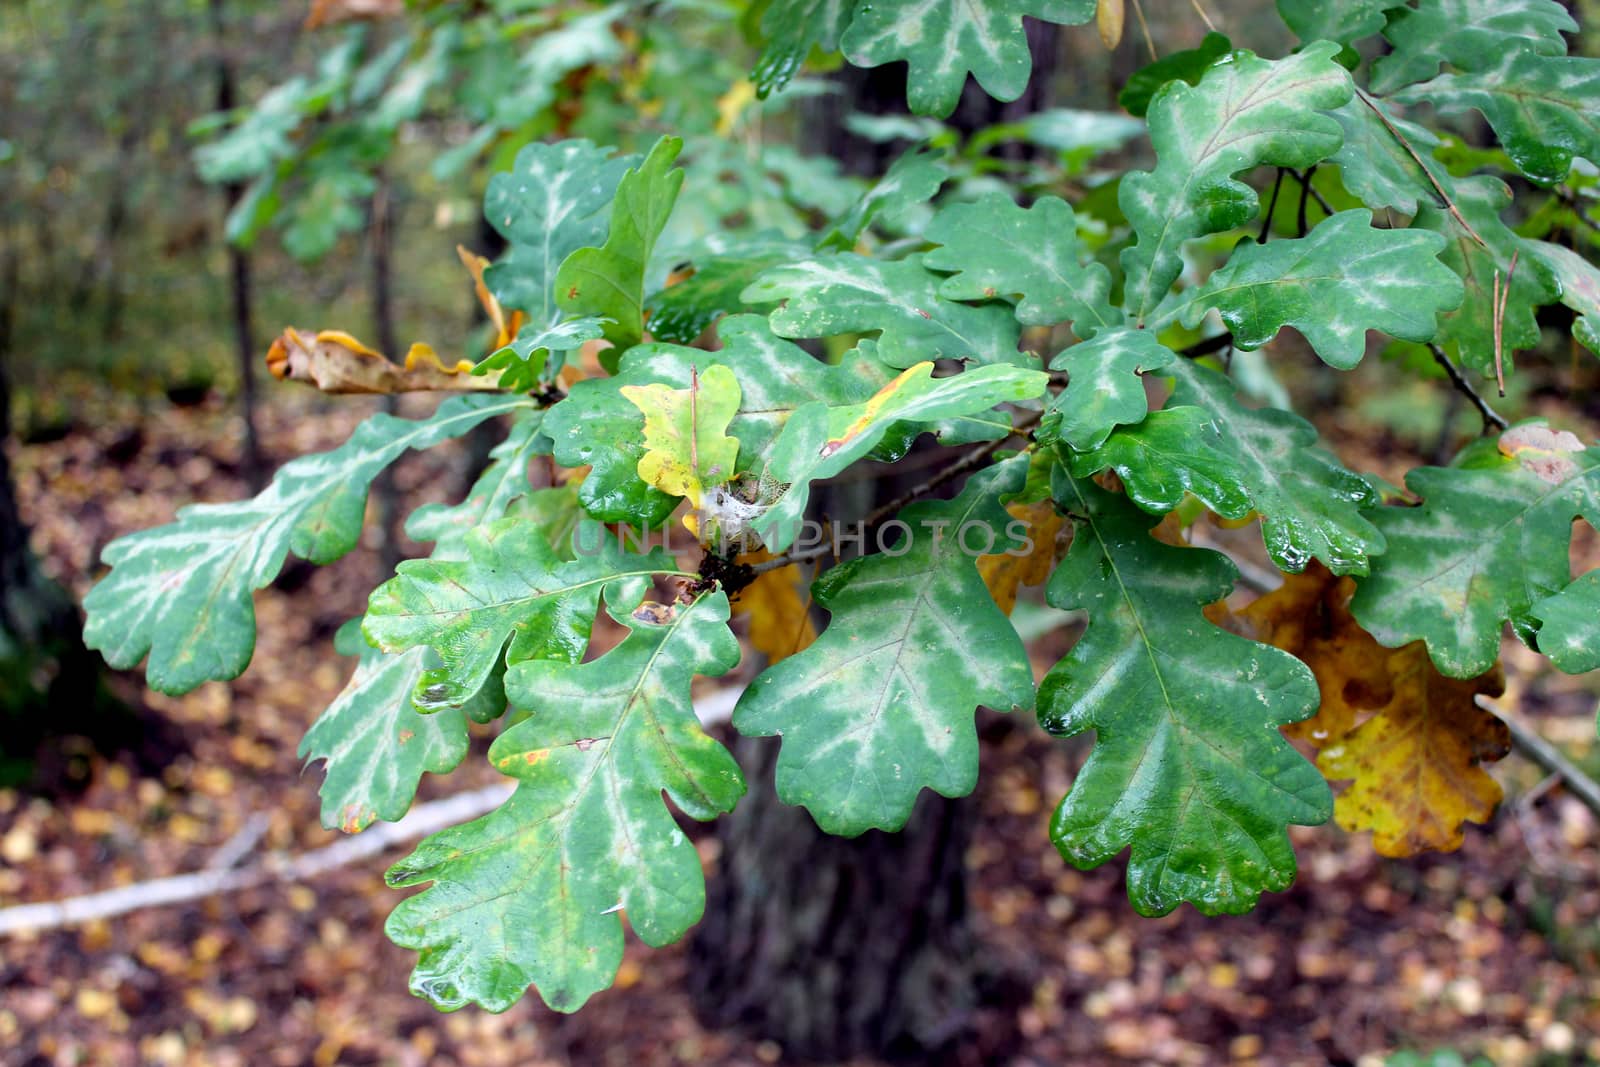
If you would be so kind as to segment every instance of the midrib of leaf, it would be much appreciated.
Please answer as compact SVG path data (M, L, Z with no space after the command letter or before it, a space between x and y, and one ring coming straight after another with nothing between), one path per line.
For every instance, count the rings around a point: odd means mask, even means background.
M1270 82L1262 77L1237 104L1229 104L1224 113L1227 120L1215 129L1197 158L1200 162L1247 137L1272 133L1301 133L1301 127L1276 128L1270 127L1239 134L1219 143L1218 139L1228 130L1257 93L1263 91ZM1141 288L1146 288L1164 249L1173 226L1188 203L1187 194L1202 170L1199 166L1191 167L1183 186L1183 195L1180 199L1180 208L1167 218L1150 261L1150 268L1144 273L1145 283ZM1152 308L1149 302L1154 295L1157 304L1165 293L1153 294L1146 292L1139 311L1139 326L1143 327L1147 315ZM1285 85L1283 95L1290 89L1298 88L1305 83L1297 81Z
M453 578L448 580L466 596L470 597L482 608L507 608L534 603L553 596L563 596L596 585L608 584L616 580L637 577L665 576L695 579L697 574L671 569L637 569L614 572L597 578L585 579L570 585L559 586L546 590L537 590L533 595L519 596L504 600L485 599ZM456 608L405 612L403 617L426 618L467 614L477 610Z
M915 681L903 662L907 637L924 608L955 640L954 648L962 648L963 636L954 630L928 594L928 582L916 584L916 604L906 615L906 621L899 636L838 661L830 674L836 676L849 665L892 646L897 646L893 667L889 674L889 681L881 688L872 715L843 736L853 736L869 732L867 728L881 720L893 679L897 674L910 682ZM957 531L982 503L981 498L976 498L951 524ZM906 575L897 575L890 578L865 582L866 587L886 581L894 588L904 588L908 580ZM837 747L837 742L816 752L801 766L808 766ZM928 566L918 571L915 576L932 575L938 571L938 559L931 559ZM851 793L860 776L861 762L858 758L852 764ZM944 752L936 752L947 770L949 766Z
M1492 540L1498 541L1501 534L1511 526L1522 524L1530 513L1543 505L1553 497L1561 494L1570 487L1578 487L1587 479L1600 477L1600 467L1591 467L1579 475L1552 487L1492 530L1493 538L1484 537L1478 540L1479 546ZM1479 573L1477 561L1484 551L1480 546L1478 550L1447 564L1439 570L1420 580L1414 587L1425 585L1469 562L1473 563L1473 575Z
M436 914L435 923L475 907L483 907L523 889L543 867L553 853L562 852L564 872L572 868L567 861L568 837L566 830L582 797L586 796L596 776L605 768L615 778L611 743L618 737L635 704L642 703L648 710L649 702L642 699L642 689L677 630L703 602L703 594L676 615L667 633L663 635L636 678L627 698L612 725L609 736L591 739L607 741L605 752L588 770L581 783L569 792L569 800L556 811L473 848L456 851L451 858L472 856L530 836L538 828L551 823L557 845L539 855L525 877L486 898L468 900L459 906ZM684 771L683 778L694 786L704 802L710 805L710 800L700 788L696 777ZM683 772L683 765L669 744L659 746L667 751L672 762ZM560 944L569 945L573 940L567 936ZM616 821L625 826L627 821L619 817ZM562 876L564 896L566 877ZM560 908L563 915L571 909Z
M1194 730L1180 709L1174 704L1152 642L1136 604L1123 578L1122 571L1093 518L1091 509L1075 480L1071 480L1073 490L1085 515L1090 516L1086 521L1093 533L1110 570L1115 575L1119 590L1138 631L1140 640L1161 690L1163 704L1167 710L1166 718L1184 738L1192 738L1209 748L1230 765L1243 769L1256 779L1277 792L1296 799L1295 795L1262 775L1252 767L1235 759L1201 731ZM1196 773L1185 745L1177 744L1179 752L1191 783L1191 795L1199 789L1200 775ZM1141 769L1157 736L1152 735L1141 749L1138 765ZM1166 848L1163 855L1163 872L1172 852ZM1246 837L1254 842L1254 836L1241 825ZM1213 805L1206 803L1207 811L1218 811Z

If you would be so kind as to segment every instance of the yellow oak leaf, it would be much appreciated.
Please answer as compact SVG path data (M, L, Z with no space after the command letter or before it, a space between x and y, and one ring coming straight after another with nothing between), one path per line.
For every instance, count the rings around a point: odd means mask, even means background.
M1501 787L1481 766L1505 756L1510 743L1506 725L1474 702L1477 695L1498 696L1505 687L1499 666L1474 679L1456 680L1439 674L1420 640L1398 649L1384 648L1357 624L1348 607L1355 583L1313 563L1300 575L1286 575L1284 585L1220 621L1230 629L1294 654L1311 668L1321 691L1321 707L1314 718L1284 727L1284 733L1321 749L1316 766L1331 781L1350 780L1335 802L1335 820L1351 832L1372 830L1374 849L1383 856L1402 857L1429 850L1453 851L1463 842L1462 822L1486 822L1503 796Z
M816 632L809 614L809 598L801 594L804 586L796 568L785 567L764 572L733 597L733 612L749 619L748 635L751 645L767 657L769 664L778 662L805 649L816 639ZM773 558L766 550L741 556L739 563L756 564Z
M669 494L686 498L698 507L705 489L728 482L732 477L740 443L725 431L739 408L742 392L731 369L715 364L704 373L692 372L690 387L678 390L663 384L621 387L620 392L643 413L646 451L637 464L638 475L644 481Z
M470 251L459 244L456 249L459 258L473 279L476 296L496 329L496 336L490 351L498 350L511 343L526 319L521 311L514 311L508 316L498 300L489 289L484 279L484 272L490 264L489 260Z
M1474 680L1449 679L1436 670L1421 641L1391 652L1385 664L1393 687L1393 699L1345 736L1322 750L1316 765L1329 780L1353 779L1335 800L1335 819L1342 828L1354 832L1372 829L1374 849L1383 856L1402 857L1429 850L1452 851L1463 844L1463 821L1486 822L1504 796L1501 787L1481 766L1500 759L1510 750L1507 725L1475 704L1475 695L1499 695L1505 687L1499 666Z

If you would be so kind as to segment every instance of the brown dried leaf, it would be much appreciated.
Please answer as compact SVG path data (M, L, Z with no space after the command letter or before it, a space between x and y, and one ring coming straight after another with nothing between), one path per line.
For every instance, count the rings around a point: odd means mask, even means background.
M358 20L376 20L396 17L404 13L405 0L313 0L303 27L309 30L323 26Z
M1499 666L1477 678L1463 681L1444 677L1435 669L1421 641L1396 649L1384 648L1355 622L1347 607L1355 585L1314 563L1303 574L1286 576L1285 584L1231 617L1230 628L1295 654L1312 669L1322 694L1322 706L1314 718L1285 728L1285 733L1322 749L1316 766L1330 781L1352 780L1335 801L1335 820L1347 831L1373 830L1373 848L1382 855L1400 858L1428 850L1453 851L1463 842L1462 822L1486 822L1502 797L1501 787L1481 766L1505 756L1511 742L1505 724L1475 703L1476 695L1498 696L1505 687Z
M521 311L513 311L508 318L498 300L488 288L484 279L484 271L490 264L490 260L474 253L459 244L456 250L461 261L472 277L477 298L495 327L496 335L491 351L497 350L511 343L526 318Z
M273 342L266 357L267 369L277 379L307 382L327 394L386 394L420 391L495 391L498 387L498 374L472 376L472 362L463 360L447 367L431 347L421 343L412 346L403 365L396 364L343 331L310 332L288 328Z
M1016 502L1007 505L1007 511L1013 518L1027 525L1032 550L1024 554L999 553L980 557L977 563L978 570L996 603L1008 616L1013 612L1021 587L1040 584L1047 579L1060 555L1059 537L1065 520L1049 498L1032 503Z

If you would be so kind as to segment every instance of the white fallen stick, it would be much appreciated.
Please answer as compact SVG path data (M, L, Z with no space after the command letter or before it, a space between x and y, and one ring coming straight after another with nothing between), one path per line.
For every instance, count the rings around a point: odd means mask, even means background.
M115 917L145 908L167 905L250 888L273 881L301 882L376 855L393 846L483 815L503 802L515 787L507 782L416 806L397 823L378 823L360 833L318 849L292 857L273 855L253 865L230 869L214 867L188 874L162 878L58 901L19 905L0 909L0 935L33 933Z

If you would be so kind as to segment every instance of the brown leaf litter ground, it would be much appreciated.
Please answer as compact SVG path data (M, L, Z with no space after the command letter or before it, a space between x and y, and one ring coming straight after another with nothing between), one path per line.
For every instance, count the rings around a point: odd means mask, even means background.
M1049 809L1070 784L1084 746L1050 741L1030 723L986 719L980 834L969 854L980 944L1029 990L1017 1003L990 1006L981 1030L1010 1036L1002 1064L1379 1063L1393 1049L1456 1048L1507 1066L1600 1061L1600 837L1592 815L1515 754L1494 769L1510 797L1488 828L1472 827L1460 853L1402 861L1376 858L1367 839L1327 827L1294 832L1303 870L1296 885L1242 918L1205 918L1186 908L1159 920L1139 918L1126 903L1120 862L1082 873L1061 862L1046 837ZM74 929L0 941L0 1064L146 1065L737 1065L781 1062L784 1050L757 1037L703 1029L683 990L684 952L630 946L617 986L571 1018L549 1012L531 996L500 1017L472 1009L443 1016L406 991L411 956L383 939L382 922L400 894L383 886L382 873L385 860L346 868L304 885L274 885ZM118 683L179 729L188 749L160 772L140 773L124 758L88 755L78 787L43 795L0 790L0 905L54 899L198 869L258 812L269 820L258 850L308 851L338 838L317 824L317 770L303 771L295 752L302 732L342 685L350 668L330 651L334 628L360 610L377 574L376 553L366 549L327 569L301 572L257 597L261 637L251 669L238 681L173 699L145 692L133 676ZM80 596L93 580L98 551L112 537L168 519L182 502L238 498L237 422L218 400L187 409L84 397L101 412L61 439L16 454L23 505L48 568ZM1508 643L1509 705L1595 771L1594 681L1537 673L1538 659ZM274 460L338 444L367 407L275 388L262 420ZM461 447L403 463L398 481L412 503L451 497L466 478ZM450 781L425 780L423 800L494 781L480 748ZM1060 633L1039 643L1041 668L1066 647ZM710 877L717 878L714 837L700 838Z

